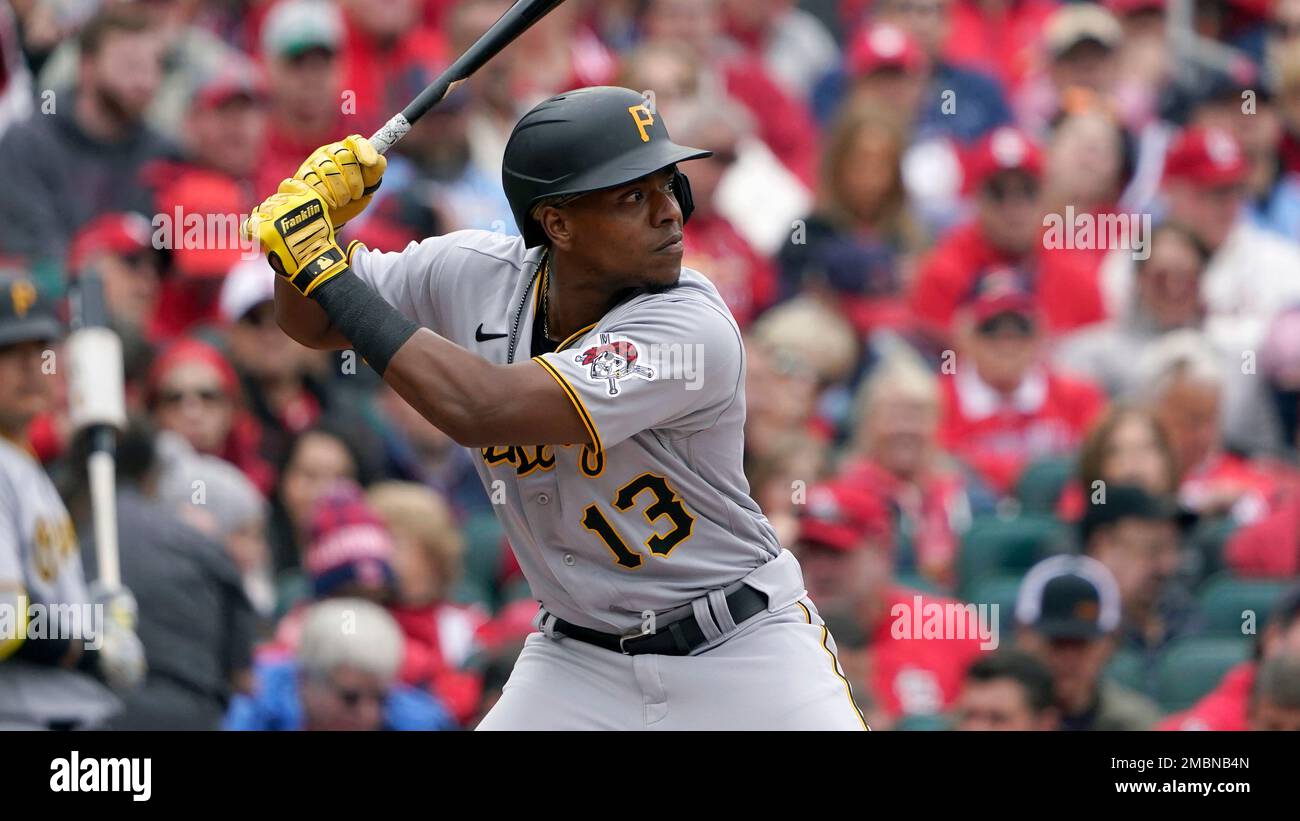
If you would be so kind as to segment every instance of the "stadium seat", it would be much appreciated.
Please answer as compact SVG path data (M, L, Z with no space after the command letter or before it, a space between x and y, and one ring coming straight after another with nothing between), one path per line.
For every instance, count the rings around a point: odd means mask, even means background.
M1015 604L1023 574L1000 574L982 577L970 586L970 596L963 597L964 601L978 604L998 604L998 618L1001 641L1010 641L1015 622L1014 617Z
M1058 501L1066 486L1074 476L1076 465L1073 459L1057 457L1045 459L1033 462L1024 469L1017 482L1016 495L1020 501L1023 513L1031 514L1051 514L1055 512Z
M896 583L900 586L920 591L926 593L941 595L942 592L937 584L932 580L916 572L898 572L895 577Z
M455 586L451 594L451 600L458 604L467 605L478 605L490 611L494 609L497 597L491 589L480 584L462 578Z
M500 571L501 553L505 548L503 542L503 531L494 513L474 513L467 519L462 530L465 548L463 563L463 576L455 596L458 601L478 601L495 607L497 577Z
M1150 690L1151 684L1144 665L1143 655L1131 650L1122 649L1115 652L1104 672L1104 676L1134 691L1150 696Z
M1240 638L1187 638L1174 643L1163 654L1159 662L1156 677L1156 700L1167 713L1187 709L1216 686L1228 670L1249 657L1251 642Z
M958 574L962 598L969 600L970 587L984 577L1010 573L1022 574L1041 559L1064 550L1067 544L1067 529L1053 517L1040 515L1023 515L1012 518L984 517L975 520L964 538L958 562Z
M1262 631L1272 607L1289 586L1286 581L1244 579L1222 571L1205 582L1198 591L1198 603L1205 622L1206 635L1240 638L1251 634L1243 634L1244 613L1254 612L1254 633Z
M529 600L533 598L533 595L526 579L521 577L514 580L505 586L501 591L498 597L499 601L499 606L503 607L508 604L520 600Z
M1192 529L1185 541L1195 563L1193 578L1199 582L1206 580L1225 569L1223 554L1225 545L1237 528L1236 522L1228 516L1199 521Z

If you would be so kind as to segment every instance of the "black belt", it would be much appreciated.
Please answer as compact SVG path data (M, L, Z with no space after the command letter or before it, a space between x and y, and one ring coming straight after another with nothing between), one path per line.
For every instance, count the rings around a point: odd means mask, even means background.
M576 639L609 650L629 655L652 654L675 656L686 656L708 641L695 615L669 623L664 629L655 632L623 636L606 633L570 623L556 617L553 629L567 637ZM733 621L737 625L768 608L767 596L754 588L744 584L725 599Z

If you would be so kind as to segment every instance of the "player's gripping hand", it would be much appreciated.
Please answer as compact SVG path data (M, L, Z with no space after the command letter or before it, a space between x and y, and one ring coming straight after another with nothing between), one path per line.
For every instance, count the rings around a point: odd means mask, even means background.
M337 230L363 211L379 186L386 168L386 158L377 152L368 139L359 135L352 135L342 140L317 148L299 168L294 178L308 184L323 198L329 208L329 216L332 224Z
M305 296L310 296L320 285L347 269L347 260L336 242L334 229L327 215L327 204L315 190L300 180L290 179L282 182L277 192L258 206L244 224L244 233L248 238L258 240L272 267Z
M131 593L124 589L108 591L96 584L91 591L93 602L101 608L104 615L100 637L101 643L97 654L98 670L103 679L115 690L129 690L141 685L147 671L147 666L143 646L135 631L137 605Z

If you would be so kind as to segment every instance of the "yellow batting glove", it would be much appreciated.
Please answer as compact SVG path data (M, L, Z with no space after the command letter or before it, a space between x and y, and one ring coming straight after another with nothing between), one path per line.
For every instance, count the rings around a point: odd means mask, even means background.
M259 241L272 267L304 296L310 296L319 286L348 268L347 259L336 242L334 229L327 215L327 205L320 195L303 181L291 179L283 181L277 192L256 208L244 224L245 237Z
M362 212L369 203L386 169L386 158L377 152L369 140L359 135L351 135L343 140L317 148L299 168L294 178L311 186L323 199L328 206L330 221L337 230Z

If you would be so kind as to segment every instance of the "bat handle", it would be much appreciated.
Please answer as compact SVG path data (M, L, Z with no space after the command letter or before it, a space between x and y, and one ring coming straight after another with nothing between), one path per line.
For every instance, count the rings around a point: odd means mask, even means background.
M391 118L369 138L371 143L379 154L384 154L410 131L413 123L444 99L466 80L465 78L453 79L449 77L454 68L436 82L428 87L405 109Z
M368 139L379 154L386 154L390 148L410 131L411 125L404 114L400 113L394 116ZM367 187L363 190L363 195L372 195L379 187L378 181L375 185Z
M88 459L88 469L92 502L93 524L99 580L106 589L116 592L121 586L120 567L115 499L115 461L111 444L113 433L110 427L104 426L97 429L95 438L97 446Z
M368 139L379 154L386 154L389 149L406 135L411 130L411 124L403 113L397 113Z

